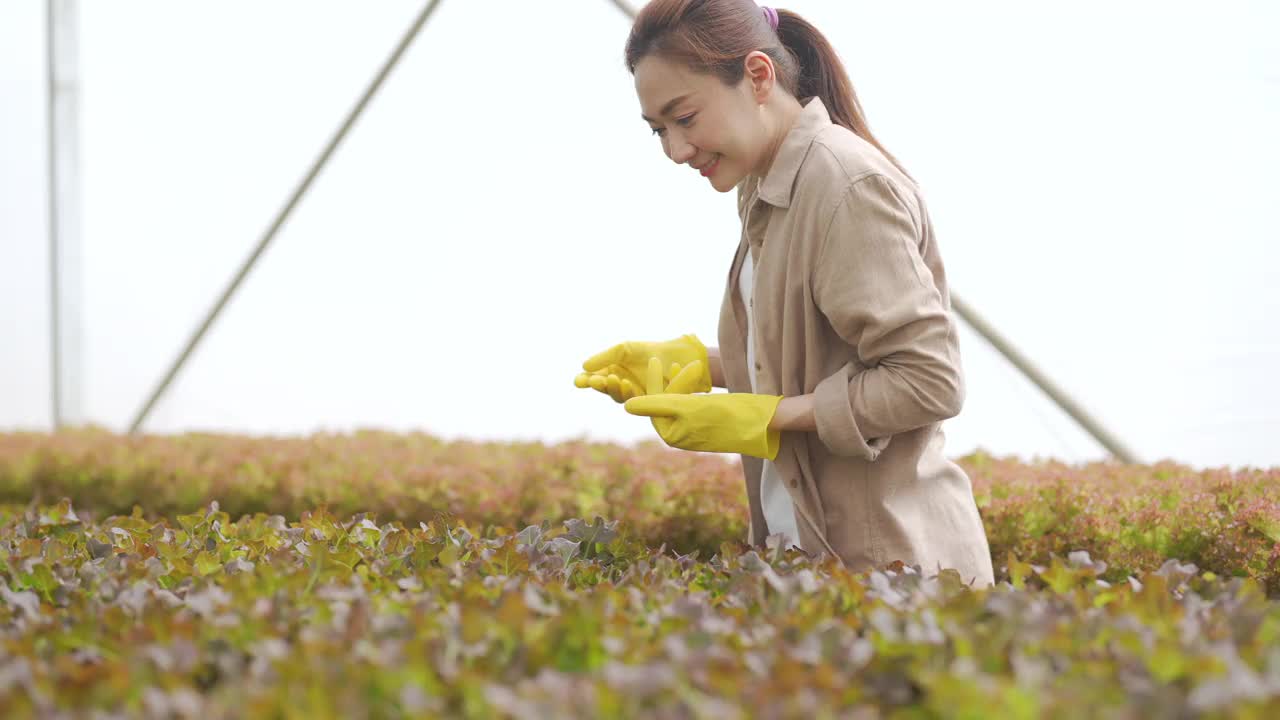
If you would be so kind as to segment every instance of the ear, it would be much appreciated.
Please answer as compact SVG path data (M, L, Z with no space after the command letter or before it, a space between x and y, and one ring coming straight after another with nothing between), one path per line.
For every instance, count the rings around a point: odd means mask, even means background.
M773 60L765 53L757 50L748 54L744 61L745 67L745 79L748 83L753 97L757 103L762 104L766 101L776 82L776 70Z

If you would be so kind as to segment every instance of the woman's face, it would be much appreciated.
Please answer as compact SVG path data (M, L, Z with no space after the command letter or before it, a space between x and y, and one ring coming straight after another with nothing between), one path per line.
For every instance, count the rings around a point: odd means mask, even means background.
M643 118L661 139L663 150L674 162L688 165L703 174L718 192L728 192L760 165L769 143L760 103L756 100L761 91L749 72L736 87L728 87L714 76L696 73L651 53L640 61L635 68L634 78Z

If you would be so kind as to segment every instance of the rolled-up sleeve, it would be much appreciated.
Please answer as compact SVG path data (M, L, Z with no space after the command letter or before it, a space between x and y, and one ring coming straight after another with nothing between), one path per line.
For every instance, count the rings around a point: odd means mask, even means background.
M823 239L811 285L815 302L836 333L854 349L858 357L818 384L814 392L817 435L832 453L875 460L894 435L958 415L964 400L963 375L955 337L956 329L920 250L918 225L897 186L884 175L875 174L853 181L833 213Z

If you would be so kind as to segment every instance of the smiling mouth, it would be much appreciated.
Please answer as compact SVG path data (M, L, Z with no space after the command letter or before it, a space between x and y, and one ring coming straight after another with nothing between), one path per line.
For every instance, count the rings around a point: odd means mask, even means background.
M714 170L720 161L720 157L716 156L712 161L698 168L697 168L704 177Z

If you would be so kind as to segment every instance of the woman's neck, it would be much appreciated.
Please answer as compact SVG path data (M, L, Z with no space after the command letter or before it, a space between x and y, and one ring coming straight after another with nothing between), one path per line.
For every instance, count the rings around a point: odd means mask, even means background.
M803 110L801 103L789 95L782 94L767 107L770 115L777 118L767 152L762 167L752 173L762 180L767 176L779 149Z

